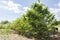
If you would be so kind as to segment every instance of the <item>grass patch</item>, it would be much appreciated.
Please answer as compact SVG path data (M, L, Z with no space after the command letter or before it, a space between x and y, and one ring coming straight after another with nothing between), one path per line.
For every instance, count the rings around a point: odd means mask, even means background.
M0 34L10 34L11 33L10 30L12 29L0 29Z

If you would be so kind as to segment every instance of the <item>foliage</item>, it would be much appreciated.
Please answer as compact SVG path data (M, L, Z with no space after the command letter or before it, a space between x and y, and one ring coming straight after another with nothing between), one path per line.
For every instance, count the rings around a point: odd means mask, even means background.
M34 3L29 11L28 9L26 13L27 14L25 14L20 18L19 18L11 24L11 29L12 29L16 31L20 33L18 34L20 34L28 36L32 36L38 38L44 38L45 36L47 31L52 29L54 25L53 24L55 20L54 17L54 15L48 11L48 9L44 4L37 2L38 3Z
M60 21L55 21L56 26L57 25L60 25Z

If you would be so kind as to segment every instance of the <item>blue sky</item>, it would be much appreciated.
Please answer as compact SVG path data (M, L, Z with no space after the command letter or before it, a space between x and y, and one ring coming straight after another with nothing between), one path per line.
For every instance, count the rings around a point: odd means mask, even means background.
M24 12L28 9L30 9L32 3L36 2L38 0L0 0L0 21L6 20L11 21L12 21L19 17L24 13L26 13ZM59 20L60 20L60 0L41 0L41 2L45 4L47 7L48 5L49 11L52 11L50 12L54 14L56 19Z

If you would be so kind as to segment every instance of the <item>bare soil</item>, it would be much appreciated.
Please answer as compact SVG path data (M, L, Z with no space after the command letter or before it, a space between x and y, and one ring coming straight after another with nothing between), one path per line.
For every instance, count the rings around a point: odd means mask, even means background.
M4 34L0 35L0 40L35 40L33 38L31 39L25 37L17 34L9 34L7 35Z

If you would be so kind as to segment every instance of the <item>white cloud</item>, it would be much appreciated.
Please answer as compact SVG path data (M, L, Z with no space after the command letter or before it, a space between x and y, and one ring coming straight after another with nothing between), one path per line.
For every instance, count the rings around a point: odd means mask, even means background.
M58 13L60 12L60 8L50 8L49 11L50 9L51 13L55 13L53 14Z
M24 12L28 10L26 9L31 9L28 7L22 7L22 5L20 4L15 3L11 0L6 1L8 0L0 0L0 9L5 9L11 11L15 13L26 13Z
M56 19L59 20L60 20L60 1L56 6L58 7L56 8L51 8L49 9L51 13L54 13Z
M31 8L27 7L23 7L24 11L26 11Z
M20 4L16 4L12 1L9 1L8 4L8 9L14 11L15 13L19 13L20 11L19 7L22 6Z
M22 12L22 10L18 8L22 6L21 5L13 2L14 1L0 1L0 8L6 9L14 12L14 13L18 13Z

